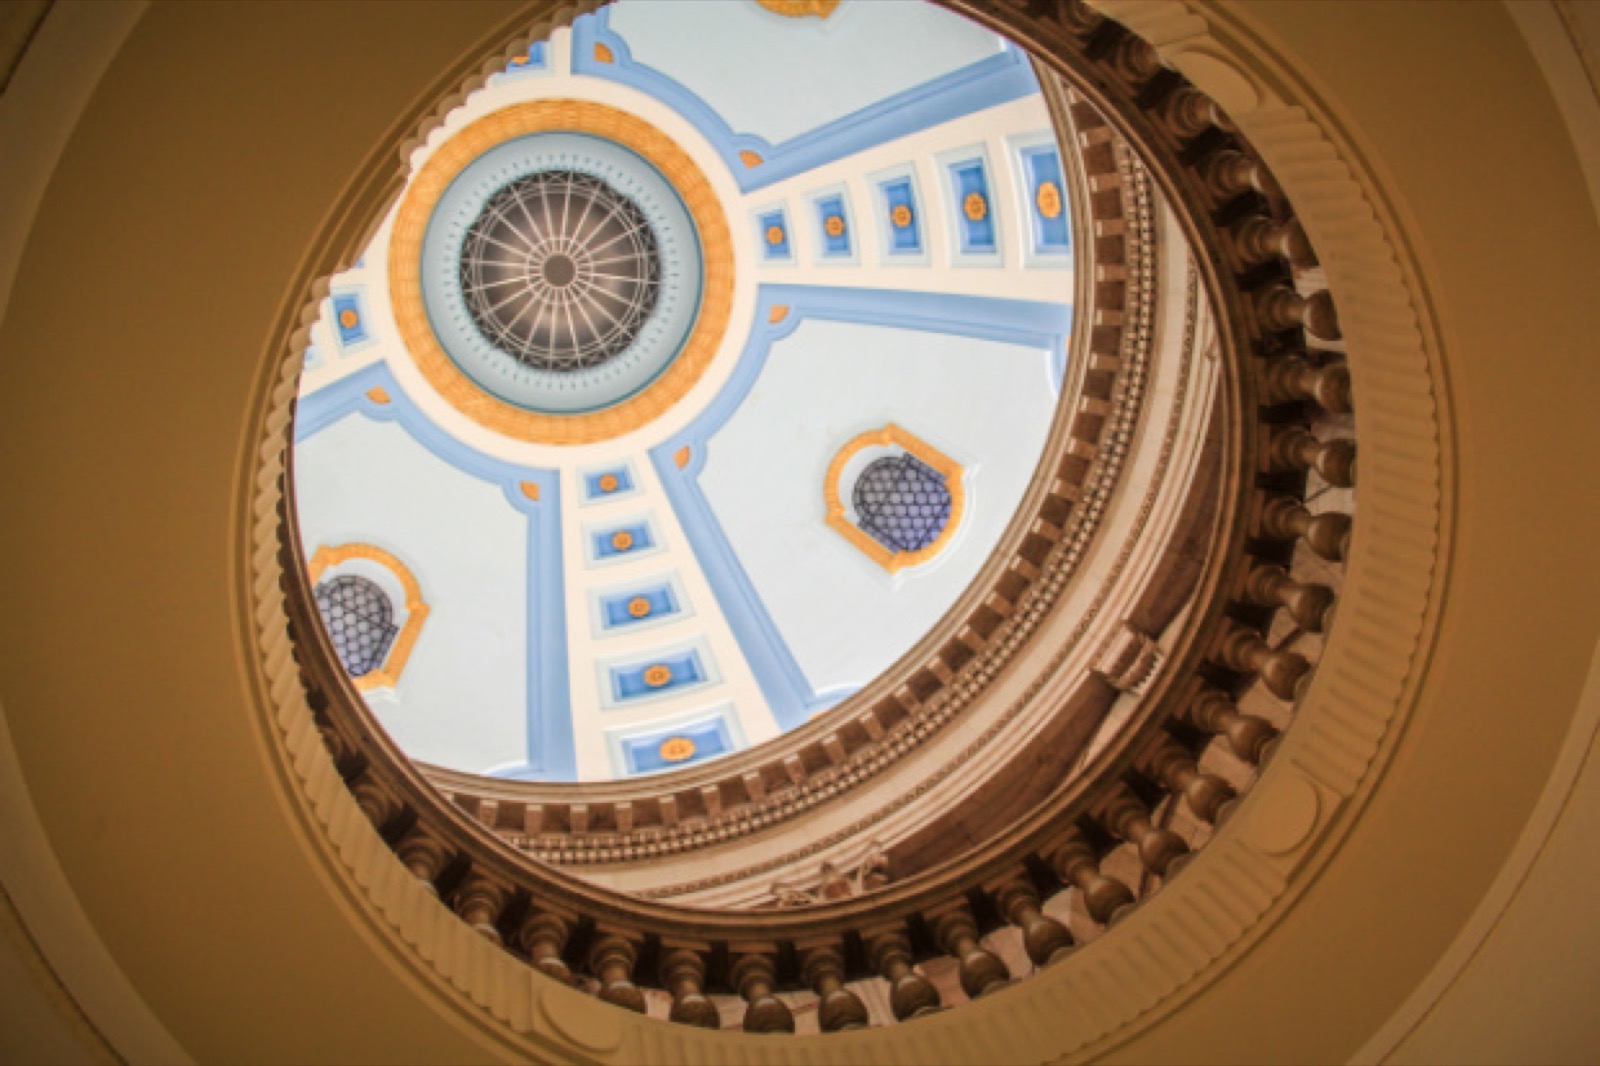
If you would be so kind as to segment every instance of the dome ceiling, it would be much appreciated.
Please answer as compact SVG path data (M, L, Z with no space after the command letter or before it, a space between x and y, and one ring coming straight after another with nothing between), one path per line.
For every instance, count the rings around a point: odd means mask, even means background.
M921 3L646 3L622 0L531 49L465 101L412 157L409 184L353 267L334 277L304 363L294 453L297 512L318 604L342 659L382 724L413 759L454 770L528 780L609 780L689 766L769 740L836 706L896 662L954 605L990 556L1023 499L1057 412L1073 318L1073 227L1051 119L1027 58L993 34Z

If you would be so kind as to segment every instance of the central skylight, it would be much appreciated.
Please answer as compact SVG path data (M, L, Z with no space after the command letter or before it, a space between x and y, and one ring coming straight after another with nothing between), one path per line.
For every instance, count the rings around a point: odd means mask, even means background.
M567 373L603 365L632 344L656 306L661 281L656 237L641 209L600 179L571 170L540 170L502 186L467 232L460 255L462 292L475 326L487 342L524 365L546 371Z

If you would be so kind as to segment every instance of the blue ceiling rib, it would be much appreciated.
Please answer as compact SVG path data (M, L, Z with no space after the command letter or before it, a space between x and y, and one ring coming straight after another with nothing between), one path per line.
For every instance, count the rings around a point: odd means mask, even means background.
M493 458L450 436L417 407L384 363L379 362L298 400L294 437L298 445L349 414L358 413L373 420L396 422L433 455L468 475L500 486L509 505L528 517L527 664L526 674L528 759L520 774L559 782L578 779L571 710L565 610L565 582L560 523L560 480L558 471L517 465ZM380 387L389 399L381 404L366 394ZM529 496L526 485L537 486L537 500Z
M1039 92L1038 81L1022 52L1008 44L995 55L880 100L871 105L778 144L732 129L715 109L676 79L635 61L625 41L610 26L610 8L574 22L572 72L617 81L663 101L684 116L718 151L743 192L748 193L892 140ZM595 44L603 45L613 58L608 62L595 59ZM763 162L752 167L741 159L741 152L754 152Z
M686 427L649 451L651 460L704 573L781 729L787 732L851 694L851 690L814 691L737 556L698 481L708 454L709 442L745 400L761 374L774 343L792 333L807 318L914 329L1048 349L1056 363L1063 359L1073 319L1070 305L932 293L793 285L762 285L754 318L757 324L731 377L713 402ZM773 306L786 305L791 310L775 324L770 321ZM680 469L674 455L687 446L689 461Z

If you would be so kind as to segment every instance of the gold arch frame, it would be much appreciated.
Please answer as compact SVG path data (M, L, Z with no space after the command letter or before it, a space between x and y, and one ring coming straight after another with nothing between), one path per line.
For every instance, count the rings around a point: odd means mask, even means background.
M403 672L431 608L423 599L418 581L408 568L390 552L367 543L349 543L344 545L319 547L308 565L309 581L314 588L328 569L353 559L364 559L378 564L391 571L400 582L405 593L406 619L389 650L381 667L361 677L351 679L357 689L363 692L395 685Z
M429 384L451 405L482 426L517 439L553 445L582 445L616 437L645 425L672 407L700 379L721 345L731 314L735 273L731 235L717 195L701 170L678 144L655 127L626 112L594 102L562 98L526 102L497 111L473 123L444 143L425 163L409 185L397 212L388 255L391 299L401 339ZM583 414L553 415L525 410L506 403L478 386L445 353L428 319L422 298L420 256L427 225L443 192L472 161L499 144L534 132L582 132L612 140L644 157L674 186L692 217L702 246L704 281L699 314L681 352L655 380L638 393L608 408Z
M964 516L965 495L962 477L965 468L895 423L890 423L880 429L862 433L847 443L835 456L829 466L824 485L827 524L853 545L890 573L927 562L942 552L954 535ZM951 494L951 513L945 527L934 541L922 549L910 552L893 552L850 521L838 486L845 467L864 448L875 446L899 446L942 475Z

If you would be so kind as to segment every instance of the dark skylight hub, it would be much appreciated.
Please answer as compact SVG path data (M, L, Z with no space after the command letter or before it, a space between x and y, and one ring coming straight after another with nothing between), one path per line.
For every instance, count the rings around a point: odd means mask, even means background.
M570 170L550 170L519 178L495 193L467 233L460 259L462 289L475 325L487 341L525 366L563 374L600 366L627 349L639 335L657 305L661 281L657 240L642 210L601 179Z

